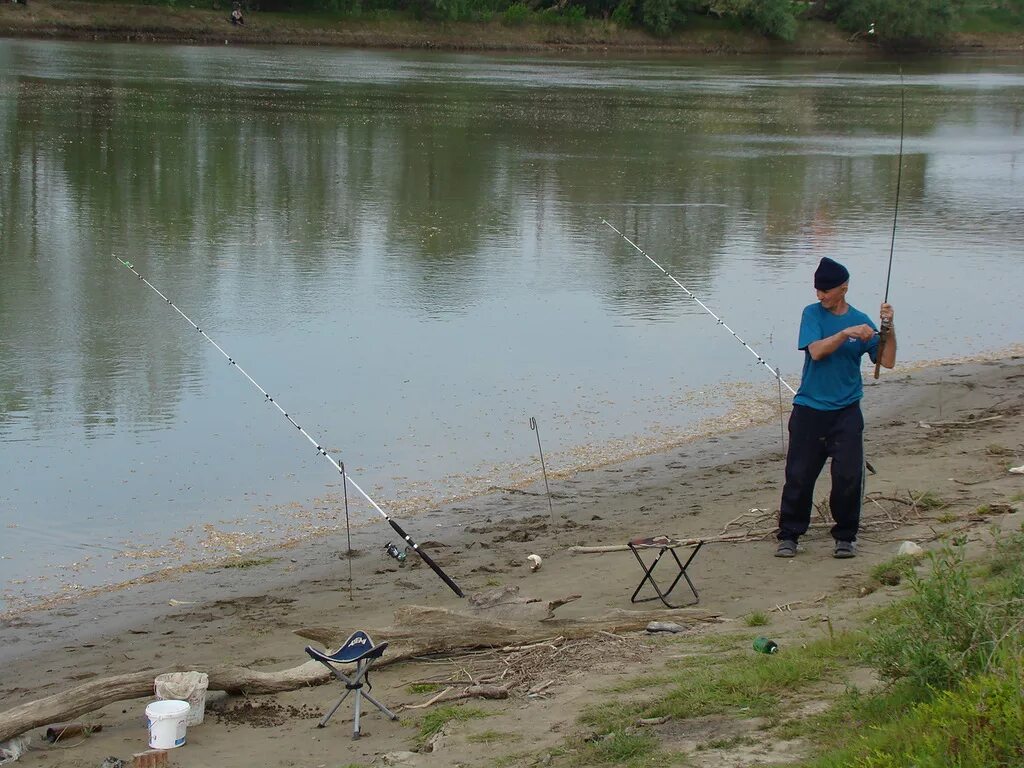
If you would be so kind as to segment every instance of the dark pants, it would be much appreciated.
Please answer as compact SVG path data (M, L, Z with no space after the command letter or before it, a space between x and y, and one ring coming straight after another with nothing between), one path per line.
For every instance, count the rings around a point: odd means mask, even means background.
M826 460L831 457L832 488L828 504L835 524L830 531L835 540L854 541L858 532L864 481L863 418L858 402L837 411L823 411L795 404L789 422L789 443L777 538L796 541L809 527L813 502L814 486Z

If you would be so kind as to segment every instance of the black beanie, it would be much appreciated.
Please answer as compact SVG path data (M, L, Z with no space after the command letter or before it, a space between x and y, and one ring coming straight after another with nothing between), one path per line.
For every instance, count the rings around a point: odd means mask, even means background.
M848 270L841 264L827 257L823 257L820 262L814 274L814 285L815 289L823 291L830 290L848 281L850 276Z

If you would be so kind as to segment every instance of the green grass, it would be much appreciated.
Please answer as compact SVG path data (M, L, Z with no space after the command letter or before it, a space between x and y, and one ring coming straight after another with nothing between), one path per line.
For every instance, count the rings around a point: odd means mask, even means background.
M1023 668L1020 656L1005 655L996 671L969 680L962 687L939 693L929 701L917 702L903 690L898 689L881 696L869 697L848 696L809 729L802 729L800 737L832 740L840 734L852 738L848 744L836 745L826 754L801 764L807 768L991 768L997 766L1019 766L1024 764L1024 751L1019 736L1024 732L1024 694L1021 689Z
M417 737L417 742L420 746L425 743L447 725L452 722L459 722L488 717L488 713L480 709L466 706L454 705L447 705L434 710L423 717L418 723L419 731Z
M800 765L810 768L906 768L981 768L1024 765L1024 748L1018 735L1024 731L1024 643L1020 631L1024 618L1024 532L1000 538L997 533L995 552L980 565L965 562L962 549L953 549L931 556L931 574L907 577L915 594L876 613L864 654L892 684L880 693L868 697L850 689L827 713L782 726L773 734L781 738L800 738L822 748L822 754Z
M648 676L646 680L671 687L661 695L647 702L627 703L612 701L588 709L582 717L583 722L594 727L601 734L621 732L638 718L655 718L665 716L681 719L727 712L742 712L746 716L770 716L776 711L782 694L833 675L842 661L856 658L859 639L839 633L833 641L825 639L770 656L755 653L752 649L717 657L694 657L671 663L667 673L658 677Z

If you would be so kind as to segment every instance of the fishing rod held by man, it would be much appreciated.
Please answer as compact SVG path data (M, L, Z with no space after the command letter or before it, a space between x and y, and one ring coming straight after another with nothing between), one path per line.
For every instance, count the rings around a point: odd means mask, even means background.
M880 348L878 330L868 316L847 302L850 275L845 266L825 256L813 276L818 301L803 308L797 347L805 353L801 384L795 396L789 423L789 444L777 535L776 557L791 558L797 554L797 542L810 525L814 485L827 459L831 459L832 486L828 506L833 519L834 558L855 557L855 544L859 528L865 466L863 443L864 422L859 403L863 396L862 355L867 354L887 369L896 366L896 341L892 305L882 302L880 317L889 332L884 347Z

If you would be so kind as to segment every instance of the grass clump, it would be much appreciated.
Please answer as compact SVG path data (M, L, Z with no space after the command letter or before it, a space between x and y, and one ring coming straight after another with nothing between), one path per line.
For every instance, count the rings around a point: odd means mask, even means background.
M917 562L915 558L909 555L899 555L893 559L875 566L870 572L871 579L886 586L897 586L908 576L914 573L914 567Z
M417 737L417 744L422 745L452 722L459 722L474 719L488 717L488 713L480 709L471 707L454 705L440 707L424 716L418 723L419 731Z
M494 730L487 730L477 734L472 734L467 737L467 741L475 743L494 743L512 741L516 741L520 738L518 734L505 733Z
M930 491L912 491L908 494L916 507L922 510L930 510L941 509L947 507L948 503Z
M269 564L275 562L278 558L270 557L251 557L249 558L238 558L227 561L223 564L223 568L245 569L257 567Z
M763 612L754 612L747 615L744 619L746 626L751 627L766 626L769 622L768 615Z
M631 726L623 729L604 734L587 742L578 753L575 762L581 766L605 765L625 766L629 768L649 768L666 764L666 757L657 753L658 743L656 736L649 731L639 731Z
M441 685L437 683L413 683L406 687L408 691L413 694L425 694L434 692L440 689Z

